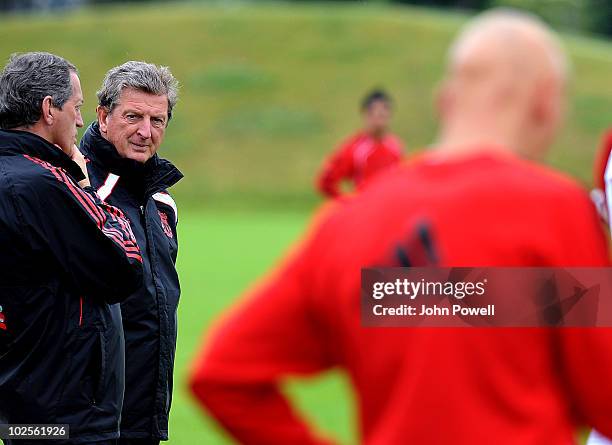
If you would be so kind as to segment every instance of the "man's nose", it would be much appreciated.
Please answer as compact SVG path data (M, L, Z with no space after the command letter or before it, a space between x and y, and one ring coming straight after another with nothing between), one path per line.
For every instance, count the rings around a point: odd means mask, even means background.
M83 119L80 111L78 111L76 122L76 126L79 128L82 128L84 125Z
M151 138L151 123L150 118L146 117L142 119L138 128L138 132L137 132L140 137L144 139L148 139Z

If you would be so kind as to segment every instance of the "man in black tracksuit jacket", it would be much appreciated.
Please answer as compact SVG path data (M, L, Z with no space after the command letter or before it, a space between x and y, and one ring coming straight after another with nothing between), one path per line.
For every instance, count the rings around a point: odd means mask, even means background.
M124 359L120 309L116 303L142 285L142 258L127 219L121 211L101 201L84 173L85 161L75 146L77 126L83 126L79 110L82 95L75 67L60 57L44 53L30 53L13 57L0 76L0 126L12 130L0 130L0 323L0 424L69 424L69 439L51 443L74 444L114 444L119 435L119 420L124 388ZM48 443L40 440L18 440L17 444Z
M169 161L159 158L156 152L161 143L176 97L176 82L167 69L142 62L128 62L109 71L99 92L98 121L89 126L81 141L81 150L88 160L88 168L92 184L105 201L122 209L128 217L142 253L144 264L144 285L121 304L126 347L126 385L119 444L149 444L168 439L168 422L172 393L172 382L177 330L177 309L180 291L178 276L175 267L178 247L176 225L178 220L176 205L166 190L182 178L182 174Z

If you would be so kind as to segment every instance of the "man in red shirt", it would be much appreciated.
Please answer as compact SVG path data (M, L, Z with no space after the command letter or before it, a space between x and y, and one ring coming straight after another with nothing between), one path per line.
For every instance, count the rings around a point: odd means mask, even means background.
M442 266L608 266L608 253L597 215L585 191L565 175L523 158L540 158L550 145L562 118L566 71L565 57L555 38L540 21L524 14L492 11L470 23L453 46L440 98L441 134L434 149L372 182L360 194L328 210L294 253L222 321L194 363L190 385L197 398L240 443L274 445L332 444L309 428L281 392L281 380L288 375L308 375L339 367L347 373L357 396L360 442L369 445L426 444L556 445L573 443L576 427L586 423L612 435L612 333L604 329L488 328L363 328L360 323L360 272L363 267L386 264L399 246L414 259L411 240L422 227L429 229L428 255Z
M364 128L342 143L339 149L327 159L317 180L318 189L324 195L335 198L341 195L340 187L343 180L349 180L353 182L355 188L359 190L370 180L381 172L398 164L401 159L403 149L400 140L394 135L388 132L388 127L392 112L391 99L384 91L376 90L365 96L361 106L364 122Z

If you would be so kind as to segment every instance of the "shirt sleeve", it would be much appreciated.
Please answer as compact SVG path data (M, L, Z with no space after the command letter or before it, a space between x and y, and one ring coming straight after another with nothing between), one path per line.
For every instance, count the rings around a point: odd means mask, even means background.
M317 189L324 195L330 197L336 197L340 196L340 185L342 180L353 177L354 172L353 157L353 141L351 140L341 145L339 149L335 152L326 160L318 177L317 182Z
M405 143L398 137L394 135L391 135L391 145L392 149L396 154L398 159L401 159L404 155L407 149L407 147Z
M128 220L122 211L101 201L91 186L83 189L61 169L39 161L43 171L33 179L20 183L16 188L15 206L23 226L23 231L34 251L42 255L47 255L52 263L48 266L58 268L58 273L64 274L75 291L87 296L102 298L111 304L120 301L142 286L142 257Z
M334 363L331 353L326 350L322 326L309 302L308 269L311 249L308 240L274 273L252 292L221 322L194 364L190 379L192 391L201 404L241 443L255 445L315 445L332 443L315 435L295 411L283 394L280 387L281 379L291 375L307 375L330 368Z

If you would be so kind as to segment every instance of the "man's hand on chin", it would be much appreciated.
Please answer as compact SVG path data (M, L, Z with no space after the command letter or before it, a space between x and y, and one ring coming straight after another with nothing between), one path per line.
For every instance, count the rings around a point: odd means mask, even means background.
M83 187L90 186L90 183L85 158L76 145L72 145L70 152L67 153L72 160L78 164L82 171L86 178L78 182L79 186ZM59 145L55 144L58 148L62 148ZM66 151L62 149L62 150L66 152Z

